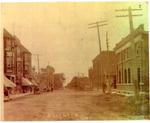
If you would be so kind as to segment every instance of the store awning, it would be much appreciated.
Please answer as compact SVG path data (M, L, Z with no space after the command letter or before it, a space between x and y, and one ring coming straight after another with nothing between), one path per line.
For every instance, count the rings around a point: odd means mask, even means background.
M32 83L34 86L38 86L38 84L33 80L32 79Z
M31 81L30 80L26 78L22 78L22 86L32 86L33 85Z
M14 83L6 77L4 75L4 86L6 87L10 87L11 88L16 87L16 84Z

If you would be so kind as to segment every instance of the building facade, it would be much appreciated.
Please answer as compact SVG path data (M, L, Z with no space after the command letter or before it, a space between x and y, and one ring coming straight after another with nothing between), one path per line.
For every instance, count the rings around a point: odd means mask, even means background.
M42 68L40 73L39 74L39 86L41 91L49 91L53 89L54 89L54 75L55 69L51 66L48 65L46 68Z
M104 85L104 84L108 86L112 86L114 89L116 86L115 77L116 79L115 66L116 56L114 51L102 51L100 54L93 59L93 70L90 72L94 75L90 75L91 77L89 78L92 78L93 87L99 89L101 88L102 89ZM108 85L109 84L111 85Z
M31 52L24 47L21 43L18 37L16 36L12 36L5 28L3 31L4 50L4 73L6 77L16 84L16 92L22 92L22 85L23 87L22 80L23 78L30 79L31 77L31 60L32 60L31 56Z
M55 73L54 76L54 88L55 90L60 89L64 88L63 87L63 83L64 85L65 78L63 73Z
M76 77L73 77L71 81L67 86L67 88L71 89L84 91L85 90L91 90L90 81L88 77L78 76L74 76Z
M144 31L144 25L140 25L135 31L124 38L118 43L114 49L117 57L117 63L116 61L117 68L116 66L117 82L117 90L128 92L132 92L131 93L135 90L135 85L139 91L144 91L148 90L148 85L149 81L148 74L148 36L148 32ZM137 84L137 85L134 84L138 83Z
M4 72L5 76L13 82L16 83L16 66L15 68L16 64L16 60L15 47L14 37L5 29L4 29L3 33L4 49Z

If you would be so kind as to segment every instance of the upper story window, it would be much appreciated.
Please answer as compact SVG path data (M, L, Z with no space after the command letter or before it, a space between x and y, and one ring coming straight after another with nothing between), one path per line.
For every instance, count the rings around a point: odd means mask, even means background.
M135 43L135 48L136 56L139 56L141 52L141 46L140 42L136 42L138 43Z
M5 47L7 50L11 50L12 44L11 40L12 39L8 38L3 39L5 40Z
M130 53L131 55L130 49L131 48L127 48L127 59L130 58Z
M20 57L21 55L21 50L18 46L17 48L17 56Z
M13 60L12 56L7 56L6 59L6 63L7 69L11 69L12 68L12 64Z

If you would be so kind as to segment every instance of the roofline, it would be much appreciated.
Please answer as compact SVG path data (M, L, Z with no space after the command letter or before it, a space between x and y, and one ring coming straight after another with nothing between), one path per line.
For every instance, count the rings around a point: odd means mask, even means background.
M101 50L101 54L99 54L91 61L93 62L102 55L102 53L106 53L108 52L111 53L115 53L115 51L114 50L106 51L108 50L103 50L102 52Z

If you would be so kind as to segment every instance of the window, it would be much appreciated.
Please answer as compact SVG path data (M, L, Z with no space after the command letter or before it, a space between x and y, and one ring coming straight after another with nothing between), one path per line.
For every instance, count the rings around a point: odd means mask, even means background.
M13 68L12 67L12 57L11 56L7 56L6 62L8 70L9 69Z
M130 53L131 55L130 49L131 48L127 48L127 59L130 58Z
M21 50L18 46L17 48L17 56L20 57L21 55Z
M127 58L127 49L125 49L124 52L124 60L128 59Z
M8 38L7 37L6 42L7 47L11 48L12 44L10 43L12 43L10 39Z
M119 83L121 83L121 72L119 70Z
M27 66L25 66L25 70L28 71L29 69L29 67Z
M140 43L138 41L135 45L136 54L137 56L140 55Z
M131 75L130 68L128 68L128 83L131 83Z
M10 38L4 38L4 46L6 51L7 49L7 51L11 50L12 45L11 42Z
M124 73L125 79L125 83L127 83L127 72L125 68Z
M138 81L139 83L140 81L140 76L141 78L140 72L140 68L137 68L137 75L138 79L137 77Z

